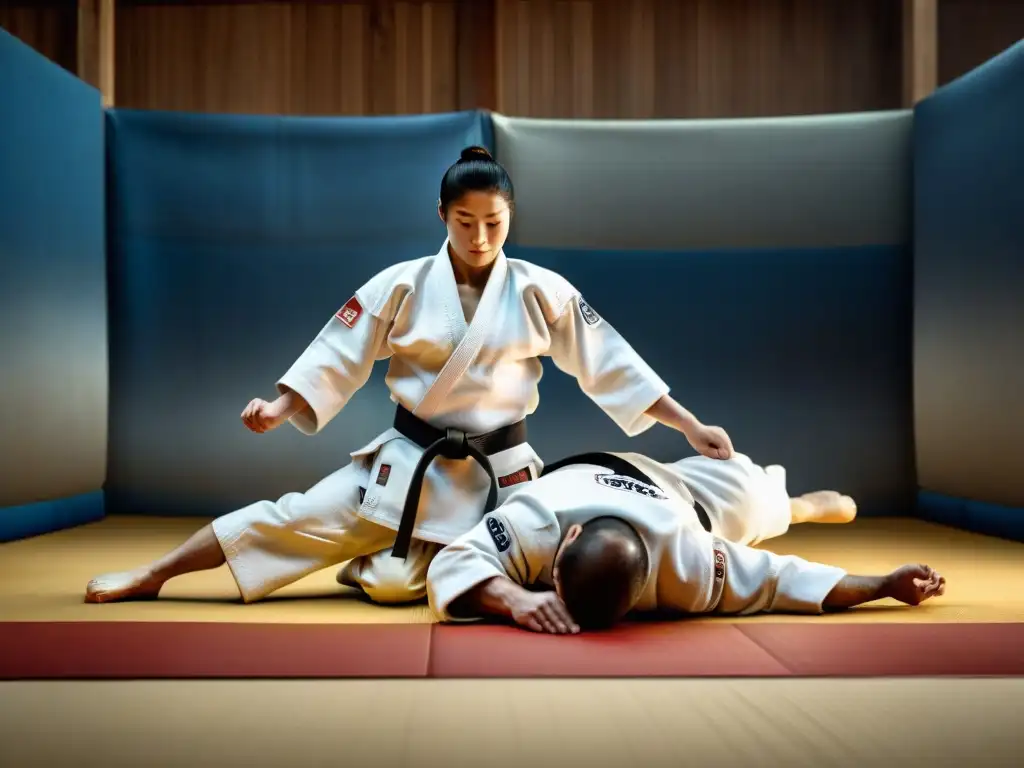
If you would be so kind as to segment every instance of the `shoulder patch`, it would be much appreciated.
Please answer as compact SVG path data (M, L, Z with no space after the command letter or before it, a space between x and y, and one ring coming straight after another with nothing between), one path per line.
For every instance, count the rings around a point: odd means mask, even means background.
M608 473L594 475L598 484L606 487L629 492L655 499L664 500L668 498L661 490L654 486L623 475Z
M363 312L363 308L357 297L353 296L335 315L344 325L352 329Z
M501 520L493 516L488 516L486 524L487 529L499 553L507 551L511 545L511 537Z
M577 299L582 316L587 324L593 326L599 322L601 318L585 300L580 295Z

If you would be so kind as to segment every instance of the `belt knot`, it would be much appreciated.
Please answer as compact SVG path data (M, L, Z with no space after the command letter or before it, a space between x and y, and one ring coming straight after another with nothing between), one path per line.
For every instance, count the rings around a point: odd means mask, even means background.
M471 454L469 449L470 445L468 436L464 431L448 427L445 431L445 435L438 452L443 457L449 459L457 460L469 458Z

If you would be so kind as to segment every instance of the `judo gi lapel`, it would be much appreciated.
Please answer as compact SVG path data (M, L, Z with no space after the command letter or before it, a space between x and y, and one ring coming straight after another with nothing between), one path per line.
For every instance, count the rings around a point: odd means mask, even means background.
M499 253L495 261L471 323L467 327L463 315L448 251L447 240L431 266L430 279L438 295L443 297L443 310L447 316L456 347L435 380L414 410L414 415L425 420L431 417L451 389L463 376L476 359L489 333L493 330L494 320L500 304L507 274L507 261L503 251Z

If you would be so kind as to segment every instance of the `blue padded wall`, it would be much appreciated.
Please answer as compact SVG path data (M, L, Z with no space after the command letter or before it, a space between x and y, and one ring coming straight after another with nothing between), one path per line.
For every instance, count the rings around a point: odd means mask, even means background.
M767 250L576 252L510 247L510 253L561 272L579 288L593 308L616 327L673 388L673 396L705 422L726 428L736 448L759 462L786 465L790 491L803 492L818 488L839 488L857 497L862 514L911 514L915 492L911 430L910 309L911 270L908 247L899 244L841 248ZM578 389L575 383L546 360L540 406L530 427L532 438L548 458L595 448L639 451L661 460L676 460L694 452L679 433L657 426L635 439L626 438Z
M490 120L470 113L419 118L343 120L248 118L115 111L110 117L112 196L111 209L112 412L108 503L112 512L215 515L252 500L306 487L348 461L347 453L388 425L393 414L380 366L356 400L315 440L287 428L261 437L246 432L237 417L251 397L273 397L272 384L355 287L389 263L433 252L445 234L434 207L443 170L467 143L491 141ZM679 226L674 249L652 248L644 217L627 218L617 232L625 248L599 250L588 242L544 246L538 214L559 206L562 193L543 184L529 168L511 167L520 201L535 201L517 214L515 233L534 232L529 246L512 242L508 253L555 269L577 284L673 386L678 398L706 421L727 427L739 448L759 460L787 464L793 488L841 487L857 495L865 514L909 511L914 491L910 398L909 112L851 118L764 121L762 128L772 139L771 163L787 157L775 173L734 162L730 184L720 185L705 205L734 206L736 242L720 227L712 249L686 239L687 227ZM666 460L692 453L682 437L662 427L629 441L553 365L547 365L540 409L531 426L532 440L548 461L585 448L640 450ZM744 230L757 207L735 208L734 189L754 189L765 201L789 188L788 174L815 166L813 188L848 190L846 195L798 194L821 215L843 224L837 230L795 210L785 228ZM749 154L762 138L750 122L712 126L675 125L661 143L711 146ZM645 197L664 199L673 184L702 184L685 173L662 175L660 186L616 176L622 198L641 211ZM498 118L497 156L528 157L538 135L508 130L515 121ZM619 123L598 145L622 158L649 127ZM567 122L542 136L548 151L569 159L584 143ZM602 181L562 191L582 207ZM814 155L830 145L839 152L823 172ZM856 217L836 209L856 205ZM716 164L705 156L701 172Z
M0 430L0 541L44 533L102 517L107 437L107 314L105 272L103 122L100 93L0 29L0 89L3 117L0 121L0 319L1 401L5 405Z
M922 490L920 510L925 517L975 530L1024 540L1024 474L1021 470L1024 427L1024 239L1024 41L933 94L915 108L914 141L915 237L914 298L914 390L917 467Z
M275 398L274 384L325 323L364 281L391 263L436 252L446 233L435 211L442 174L467 144L491 145L489 120L474 112L415 117L339 119L222 116L114 110L108 118L110 181L111 432L107 502L110 513L218 515L253 500L306 488L347 462L349 452L388 426L394 417L381 364L357 399L322 434L309 439L290 427L259 436L245 430L238 416L252 397Z

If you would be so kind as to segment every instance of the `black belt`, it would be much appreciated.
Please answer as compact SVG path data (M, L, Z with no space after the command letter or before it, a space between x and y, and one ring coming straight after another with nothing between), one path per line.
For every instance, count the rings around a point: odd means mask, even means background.
M420 446L424 451L413 472L406 498L400 524L392 551L392 557L406 559L411 542L425 474L432 461L438 456L455 460L473 458L489 474L490 486L484 514L493 511L497 504L498 481L488 457L526 442L527 436L526 421L523 420L487 433L471 436L460 430L449 428L443 430L432 426L414 415L404 407L398 406L393 427L405 437Z
M552 464L545 466L542 476L571 465L587 464L604 467L616 473L661 489L648 475L630 462L618 456L601 452L596 453L586 453L568 457ZM706 531L711 532L711 525L710 518L706 510L695 498L692 504L702 526Z

